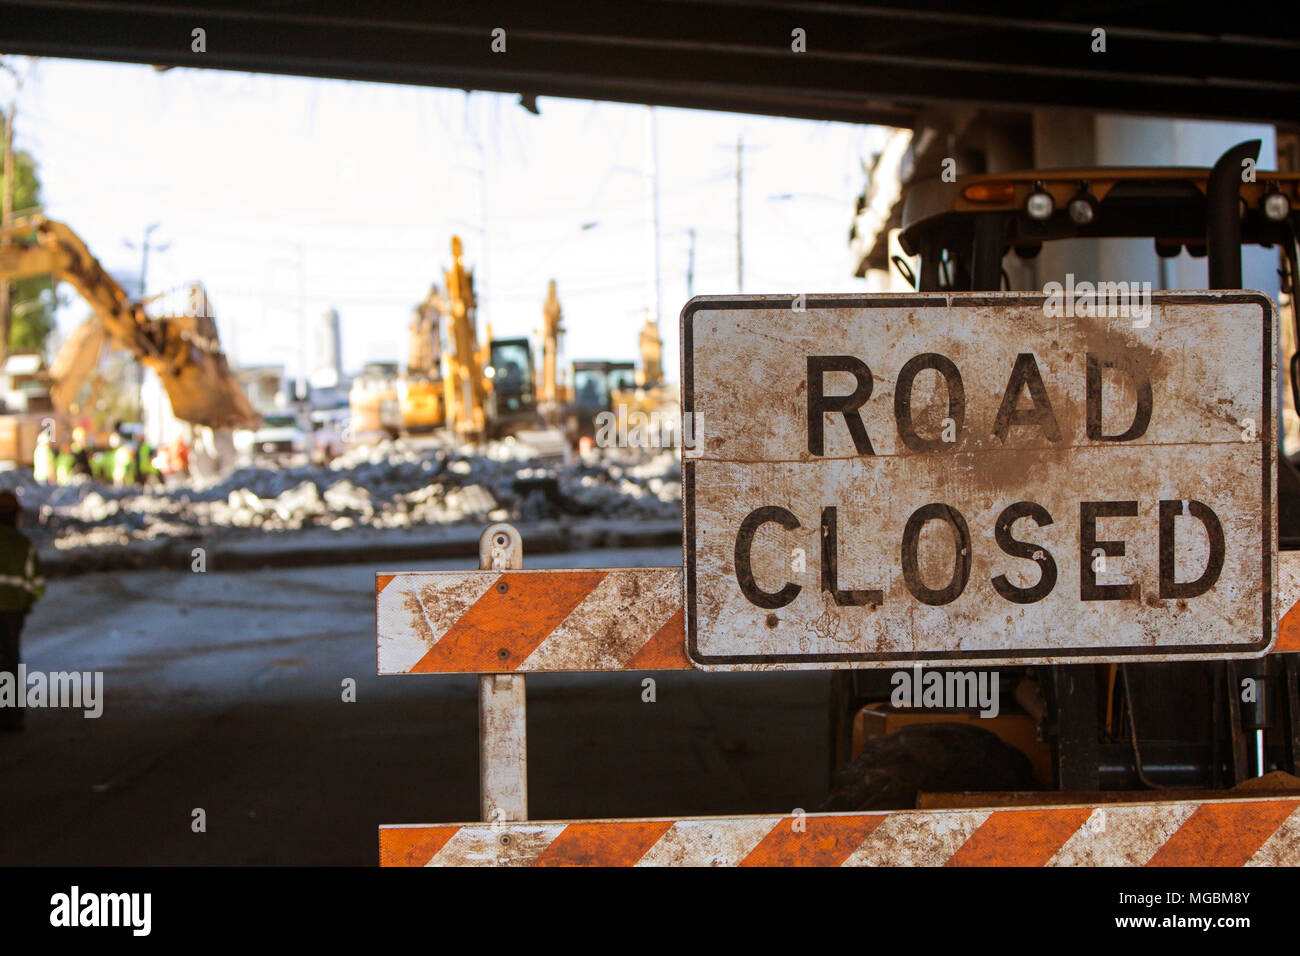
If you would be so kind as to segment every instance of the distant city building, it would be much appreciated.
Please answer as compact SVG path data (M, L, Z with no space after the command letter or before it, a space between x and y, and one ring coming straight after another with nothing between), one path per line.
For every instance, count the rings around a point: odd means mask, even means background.
M236 378L255 409L261 412L286 408L293 399L293 382L288 378L284 364L247 365L236 370Z
M313 341L312 363L309 374L312 387L325 389L337 386L342 378L341 353L341 326L339 313L335 308L328 308L321 316L316 326Z

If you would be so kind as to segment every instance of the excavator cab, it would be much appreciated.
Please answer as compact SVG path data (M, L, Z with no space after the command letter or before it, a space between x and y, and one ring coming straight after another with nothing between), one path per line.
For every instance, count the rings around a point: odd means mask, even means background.
M612 396L616 395L621 392L630 392L636 389L638 385L635 365L631 362L610 362L609 369L610 392Z
M573 406L576 413L592 416L600 412L612 410L615 391L635 389L635 365L631 362L590 360L574 362L574 393Z
M491 339L487 366L483 372L492 385L487 397L487 419L494 437L536 427L538 423L537 398L531 344L527 338Z
M597 432L596 419L600 414L614 411L615 391L635 388L635 366L633 362L595 360L573 362L573 397L566 410L566 430L574 446L583 438L593 438Z
M924 714L891 708L891 674L886 671L840 671L832 676L830 723L833 783L840 793L845 789L844 764L855 760L852 774L886 773L883 768L864 768L879 747L871 742L929 719L987 729L1030 759L1039 788L1080 793L1167 788L1219 791L1272 771L1300 774L1300 654L1275 653L1259 660L1038 666L985 671L1015 703L992 722L971 713ZM1254 170L1261 143L1254 141L1229 149L1212 168L1102 168L973 175L952 183L935 180L916 183L905 196L899 245L920 264L896 256L893 263L918 292L1013 292L1008 264L1038 257L1046 244L1066 240L1141 238L1151 240L1161 258L1187 252L1207 259L1209 289L1242 288L1242 247L1248 245L1280 249L1281 286L1291 313L1279 317L1300 335L1295 303L1300 265L1300 174ZM1282 550L1300 549L1300 456L1284 455L1278 446L1278 542ZM1300 410L1300 356L1289 356L1293 405ZM1243 680L1264 690L1248 699L1242 695ZM1000 789L968 781L947 789Z
M574 396L573 405L576 411L593 414L609 410L611 401L607 367L609 362L574 362Z

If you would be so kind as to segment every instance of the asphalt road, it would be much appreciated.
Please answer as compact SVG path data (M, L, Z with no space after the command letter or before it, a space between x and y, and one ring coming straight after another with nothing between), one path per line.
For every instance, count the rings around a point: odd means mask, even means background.
M478 815L476 678L432 676L376 677L373 571L467 566L459 560L234 572L141 571L102 573L52 581L46 598L28 620L22 649L28 670L104 672L104 714L88 720L77 710L29 710L22 734L0 734L0 864L376 864L379 824L474 821ZM642 674L529 676L528 682L530 816L534 819L777 812L816 807L826 792L826 674L747 675L658 672L655 703L642 702ZM526 566L574 567L678 564L679 549L610 550L536 556ZM342 682L356 679L356 702L343 702ZM204 811L206 832L192 829L196 808Z

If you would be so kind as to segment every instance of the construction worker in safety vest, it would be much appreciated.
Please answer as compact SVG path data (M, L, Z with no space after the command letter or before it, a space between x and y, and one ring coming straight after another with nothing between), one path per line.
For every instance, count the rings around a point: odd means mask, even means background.
M27 615L45 591L45 581L36 548L17 528L21 508L17 498L11 491L0 491L0 672L7 672L16 683L20 658L20 636ZM21 731L23 710L19 707L0 706L0 731Z
M95 450L89 453L91 477L97 481L111 482L113 452L111 448Z
M155 461L157 450L145 438L141 437L136 449L136 458L135 462L137 483L144 486L161 485L162 481Z
M60 446L55 459L55 484L62 486L68 484L72 476L75 460L73 453L68 446L65 444Z
M111 480L114 485L119 486L134 484L135 480L135 465L136 453L133 445L129 440L125 440L120 432L114 432L110 437Z
M55 478L56 455L50 435L46 430L42 428L37 437L33 457L33 477L36 482L43 485L53 483Z
M91 456L92 450L88 444L88 439L85 429L81 427L76 427L73 433L73 439L69 451L72 457L72 461L69 473L70 477L77 475L91 475Z

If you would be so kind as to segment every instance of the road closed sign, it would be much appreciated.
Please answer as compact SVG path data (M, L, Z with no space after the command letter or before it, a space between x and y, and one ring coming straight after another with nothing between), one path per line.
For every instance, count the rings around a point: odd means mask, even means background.
M686 650L696 666L715 669L820 668L965 661L979 663L1163 660L1261 655L1274 641L1275 495L1275 310L1258 292L1156 293L1140 309L1101 295L1062 304L1059 296L1008 294L788 297L705 297L693 299L682 312L682 396L693 439L683 451Z

